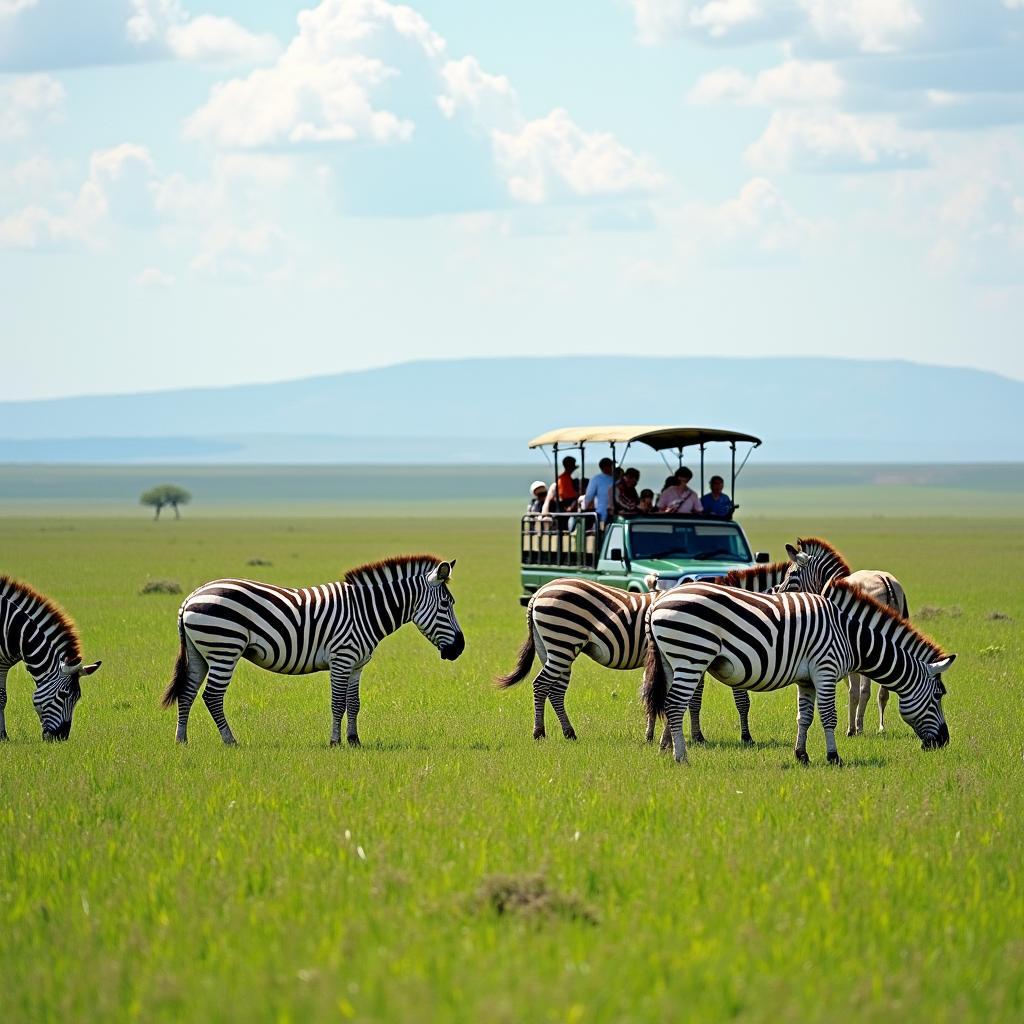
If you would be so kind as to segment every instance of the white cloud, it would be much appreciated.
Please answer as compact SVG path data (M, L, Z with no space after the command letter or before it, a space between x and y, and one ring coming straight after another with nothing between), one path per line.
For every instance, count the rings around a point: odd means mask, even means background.
M60 81L49 75L40 73L20 76L0 85L0 141L11 141L28 136L37 123L58 120L63 114L66 91Z
M79 238L79 229L73 217L59 215L41 206L31 205L0 219L0 249L31 249L62 248Z
M746 159L755 166L768 169L819 172L856 172L923 166L927 156L923 139L900 130L894 118L886 116L862 117L830 110L773 113L762 135L746 151Z
M843 52L886 53L899 50L912 41L923 27L923 20L914 3L909 0L800 0L808 19L808 27L815 38L825 47Z
M225 62L240 61L250 63L258 63L270 60L279 52L279 44L273 36L253 34L231 19L202 14L182 24L169 27L166 38L172 53L181 60L200 62Z
M186 121L185 136L230 149L307 149L363 141L381 146L409 146L406 174L419 173L418 190L437 189L435 209L452 210L502 201L495 174L512 200L531 204L568 198L600 198L656 188L663 179L648 159L635 154L608 133L584 131L562 108L531 121L524 115L510 80L484 70L475 57L450 58L445 42L415 10L381 0L327 0L299 15L297 33L273 66L216 85L207 102ZM366 189L403 188L401 167L370 149L357 153L339 176L348 201ZM443 183L454 174L485 179L453 185L444 195ZM486 159L489 142L491 166L473 163Z
M686 35L714 43L743 43L760 38L777 38L793 25L796 18L798 6L795 0L630 0L638 36L643 43L655 44Z
M795 253L818 233L819 227L797 212L773 183L761 176L747 182L736 197L716 206L690 205L684 207L682 217L685 234L698 244L700 251L716 250L731 262L745 262L753 259L774 258Z
M199 254L191 261L190 268L199 275L220 283L237 284L251 283L281 273L286 261L286 243L284 235L275 225L265 222L257 222L246 226L225 223L214 225L204 236Z
M175 276L154 267L146 267L135 278L135 284L142 288L157 290L165 290L171 288L175 283Z
M663 178L650 161L635 155L608 133L586 133L574 123L565 110L557 108L546 117L527 122L517 133L494 132L493 139L496 158L512 198L525 203L539 203L572 195L590 197L652 190L663 184Z
M844 84L834 65L828 62L788 60L782 64L763 71L754 77L748 76L736 68L726 67L708 73L701 77L689 94L690 102L701 105L724 103L763 106L816 105L838 101L844 93Z
M13 17L21 12L37 5L38 0L0 0L0 18Z

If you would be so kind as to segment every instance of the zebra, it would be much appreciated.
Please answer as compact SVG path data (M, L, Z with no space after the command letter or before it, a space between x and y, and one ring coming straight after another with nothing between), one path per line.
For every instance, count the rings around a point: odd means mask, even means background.
M341 581L298 589L242 579L220 579L201 586L186 598L178 612L179 656L162 702L166 709L178 703L176 741L186 744L189 712L205 676L203 699L226 745L237 743L224 714L224 695L240 657L276 673L295 675L329 670L332 717L331 746L340 745L342 717L347 713L347 740L350 746L360 746L357 727L360 675L382 639L410 621L438 649L443 660L456 660L465 649L465 638L454 612L455 600L447 584L456 563L428 555L396 556L349 570Z
M43 739L49 741L66 741L70 735L74 709L81 697L80 679L99 670L101 661L84 666L79 635L73 622L63 610L28 584L4 575L0 577L0 741L8 740L5 716L7 700L6 682L9 669L22 660L35 682L33 704L41 722Z
M807 764L806 740L816 700L824 729L828 763L841 764L834 733L836 723L835 690L838 679L856 669L900 695L900 713L922 741L923 750L946 745L950 740L941 702L946 691L940 676L955 660L900 615L841 578L830 583L823 595L804 593L753 594L707 583L689 584L666 593L651 609L647 621L649 647L643 692L648 714L665 714L670 727L676 762L687 760L681 725L683 710L703 672L707 671L729 686L762 691L776 690L795 682L798 686L798 729L794 756Z
M650 608L667 591L629 592L582 578L560 578L541 586L530 599L527 612L528 632L512 671L495 679L496 686L505 690L526 678L538 652L543 666L533 681L535 720L533 738L545 738L545 708L549 700L567 739L578 738L563 705L574 662L582 652L602 666L623 671L642 668L648 651L644 622ZM725 585L760 593L783 584L794 567L787 561L729 572L727 576L714 578ZM700 681L689 704L692 743L705 743L700 723L704 679ZM753 744L748 722L750 698L743 690L733 690L740 721L742 743ZM648 743L653 740L655 719L649 716L645 737ZM654 583L648 576L647 585Z
M910 612L904 588L896 576L881 570L860 570L852 572L844 557L828 542L820 538L798 539L796 548L787 544L786 549L793 565L793 570L788 577L782 589L797 589L821 593L831 579L844 578L848 582L858 586L881 603L889 606L905 618L909 618ZM861 673L851 672L848 678L849 690L849 721L846 735L849 737L863 733L865 711L870 698L871 680ZM878 690L879 732L885 732L885 711L889 698L889 689L880 686Z

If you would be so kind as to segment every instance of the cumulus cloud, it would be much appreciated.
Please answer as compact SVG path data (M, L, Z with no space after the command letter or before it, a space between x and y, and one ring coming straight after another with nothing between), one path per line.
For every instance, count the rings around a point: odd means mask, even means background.
M650 160L636 155L609 133L584 130L561 108L533 120L526 116L509 78L485 70L474 56L452 57L445 41L422 16L410 8L382 0L327 0L299 15L297 33L273 65L215 85L206 103L186 121L185 136L227 149L272 151L322 149L332 154L347 208L355 212L405 215L482 208L510 201L533 204L568 199L601 199L657 188L662 179ZM353 142L370 143L353 150Z
M81 0L49 0L45 3L28 3L23 0L0 0L0 70L27 70L119 64L172 59L201 62L254 63L272 59L280 48L273 35L252 33L233 19L209 15L193 16L179 0L89 0L87 12Z
M555 109L547 117L529 121L517 132L495 132L493 138L496 157L512 198L525 203L537 203L574 196L591 197L648 191L660 186L664 179L650 162L636 156L608 133L586 133L576 125L565 110Z
M774 170L793 170L813 172L859 172L921 167L928 161L924 142L900 129L894 118L884 116L862 117L831 110L782 112L774 113L762 135L746 151L746 157L753 166Z
M246 284L275 275L284 269L286 258L286 241L284 235L277 226L266 222L258 222L242 226L226 223L214 225L204 236L199 253L191 262L190 269L201 276L218 283L235 284Z
M146 267L135 278L135 284L142 288L153 290L165 290L171 288L175 283L175 277L159 268Z
M798 3L787 0L630 0L638 36L643 43L654 44L685 36L717 44L741 44L765 38L779 38L799 23L800 9Z
M832 63L789 60L778 66L767 69L754 76L749 76L735 68L727 67L710 72L700 78L689 94L690 102L700 105L723 103L758 106L814 105L838 101L844 93L844 82Z
M0 84L0 141L11 141L28 136L37 123L59 120L63 113L66 91L63 85L55 78L46 74L27 74Z

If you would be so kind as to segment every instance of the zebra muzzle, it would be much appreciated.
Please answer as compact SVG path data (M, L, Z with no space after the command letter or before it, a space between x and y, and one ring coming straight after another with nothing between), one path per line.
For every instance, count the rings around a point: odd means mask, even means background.
M464 635L460 632L452 643L439 648L442 660L456 660L463 652L465 648L465 640Z

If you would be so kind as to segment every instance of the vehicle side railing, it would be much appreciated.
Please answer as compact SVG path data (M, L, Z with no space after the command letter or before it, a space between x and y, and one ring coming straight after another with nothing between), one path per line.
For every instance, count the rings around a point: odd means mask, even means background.
M525 514L521 520L521 561L523 565L552 566L577 569L596 568L602 535L601 524L596 512L568 512Z

